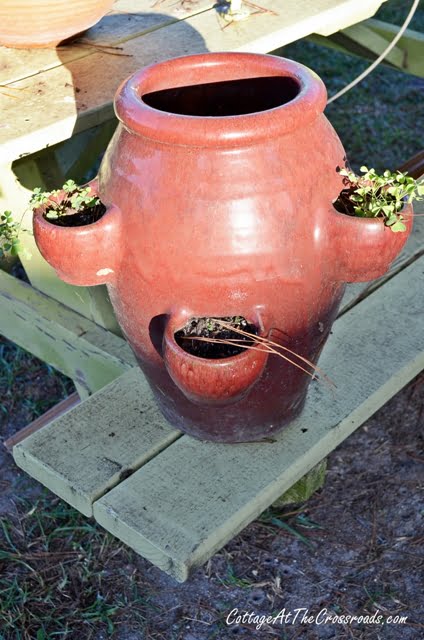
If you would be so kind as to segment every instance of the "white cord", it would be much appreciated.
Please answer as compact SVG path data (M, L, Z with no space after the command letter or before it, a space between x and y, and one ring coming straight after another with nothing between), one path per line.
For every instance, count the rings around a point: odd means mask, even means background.
M367 67L364 71L351 82L338 92L329 98L327 104L329 104L339 98L359 83L369 74L373 71L395 46L407 28L413 17L418 6L420 0L414 0L410 10L403 24L397 34L386 48L371 65Z

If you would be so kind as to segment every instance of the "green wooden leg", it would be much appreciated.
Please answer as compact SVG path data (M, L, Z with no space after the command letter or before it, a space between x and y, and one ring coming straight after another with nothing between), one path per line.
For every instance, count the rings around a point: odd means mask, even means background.
M73 158L71 164L67 163L70 153L64 149L60 150L60 158L66 174L67 178L75 180L77 183L81 183L86 179L87 171L94 167L101 152L105 150L117 126L117 120L115 119L106 122L93 130L83 132L74 137L68 144L68 146L75 145L75 150L73 154L77 159ZM82 140L85 144L84 153L80 152Z
M410 74L420 77L424 77L424 34L410 29L407 29L397 45L404 55L402 70ZM373 19L368 21L370 27L375 35L383 36L387 41L391 41L398 31L398 26L378 20Z
M12 256L9 254L5 254L0 257L0 271L3 271L7 273L11 273L12 270L14 265L18 262L18 257L14 256Z
M312 42L345 53L367 58L373 60L382 53L399 30L398 26L387 23L374 19L370 19L338 32L328 37L324 37L317 34L310 35L307 39ZM382 63L418 77L424 77L424 34L407 29L398 43L390 52Z
M84 400L88 398L91 394L90 390L85 386L80 383L79 380L73 380L74 385L77 392L81 400Z
M281 507L288 504L305 502L319 489L324 485L327 467L327 460L323 459L319 464L314 467L297 482L277 500L273 503L272 507Z
M71 378L76 384L78 392L84 398L98 390L136 364L135 359L129 346L123 339L106 330L57 301L41 293L28 284L0 271L0 333Z

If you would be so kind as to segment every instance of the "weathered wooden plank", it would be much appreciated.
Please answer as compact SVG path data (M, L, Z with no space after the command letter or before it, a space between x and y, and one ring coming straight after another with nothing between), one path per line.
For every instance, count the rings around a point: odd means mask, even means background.
M135 359L126 341L83 317L54 300L37 291L27 284L0 271L0 298L1 304L0 331L11 340L78 382L90 393L102 387L136 364Z
M68 411L77 405L80 401L78 393L74 392L63 400L58 403L24 427L15 433L3 442L3 444L7 451L12 452L14 446L21 442L30 435L34 433Z
M84 33L81 37L71 44L52 49L37 49L33 50L0 48L0 58L2 63L0 69L0 85L4 88L8 85L59 66L66 65L71 62L90 55L95 52L96 47L111 47L111 55L119 55L119 47L121 43L195 14L213 6L213 0L197 0L191 3L181 3L174 0L137 0L136 4L131 0L117 0L114 4L112 10L95 25Z
M251 8L251 16L247 20L232 24L223 30L226 23L218 23L213 11L205 12L192 17L187 22L204 38L208 51L218 51L222 50L266 53L315 32L327 35L369 17L374 14L382 3L382 0L372 0L364 4L351 0L290 0L281 4L280 0L266 0L257 4L257 12Z
M312 384L304 412L272 443L233 445L206 443L184 436L162 452L153 463L142 468L94 504L94 515L99 523L139 553L180 581L186 580L192 567L200 565L303 476L410 380L424 368L424 297L422 293L424 262L423 256L336 321L319 365L336 381L337 389L333 395L325 386Z
M27 438L13 448L13 455L17 465L87 516L92 515L92 503L124 478L143 465L182 434L169 426L157 409L146 381L137 369L133 369L124 377L120 377L105 388L67 413Z
M316 31L337 30L373 14L384 0L373 0L363 6L355 0L286 0L283 9L280 0L262 0L260 5L265 11L259 11L244 22L229 24L220 19L216 9L207 10L186 19L122 42L122 56L97 52L29 77L7 86L7 92L0 90L0 105L6 125L0 129L0 140L5 158L16 158L23 154L29 154L70 137L73 133L92 127L113 117L112 100L119 81L143 66L160 60L190 53L229 50L237 51L268 52ZM97 69L108 68L101 82L93 83Z
M328 15L319 19L313 32L325 36L327 36L340 30L348 28L352 25L366 20L372 17L383 3L378 0L364 3L353 3L340 4Z

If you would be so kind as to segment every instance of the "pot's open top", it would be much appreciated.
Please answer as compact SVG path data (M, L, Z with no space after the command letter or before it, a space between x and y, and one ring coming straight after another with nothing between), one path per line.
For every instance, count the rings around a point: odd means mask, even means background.
M251 144L264 138L287 133L299 127L303 127L323 111L326 103L326 89L317 75L302 65L276 56L241 53L210 53L177 58L150 66L137 73L123 83L117 93L115 101L116 114L127 128L140 135L167 143L200 146L231 146L237 144Z

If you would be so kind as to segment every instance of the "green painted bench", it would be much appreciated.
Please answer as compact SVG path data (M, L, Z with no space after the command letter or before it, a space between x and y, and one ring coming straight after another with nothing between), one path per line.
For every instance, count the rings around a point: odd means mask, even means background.
M126 343L121 339L104 287L78 288L63 284L38 254L30 234L23 234L22 242L32 254L30 262L21 256L32 287L0 270L0 333L72 378L83 402L12 448L16 463L86 515L91 516L143 555L180 580L186 579L191 568L199 565L271 503L303 500L322 482L326 455L423 368L423 356L420 285L424 239L423 219L419 217L405 253L396 261L389 276L376 283L348 287L340 315L320 363L338 385L334 395L313 383L303 415L272 443L229 446L200 443L180 434L165 423L153 405L149 390ZM129 18L133 2L116 0L113 11L72 46L57 50L30 52L1 49L0 104L5 125L0 130L0 208L10 210L29 227L28 196L33 186L58 187L68 177L80 179L106 145L114 129L112 101L117 81L140 67L165 58L189 53L223 50L267 52L304 37L328 36L344 28L343 38L319 40L330 46L342 47L373 55L384 49L392 35L391 26L373 21L357 24L373 15L383 0L359 3L355 0L285 0L283 12L280 0L261 0L262 8L244 23L223 27L217 16L214 0L200 0L185 7L171 0L156 3L141 0ZM421 76L423 36L411 32L400 40L387 62ZM98 68L109 68L101 83L94 82ZM383 334L380 326L388 317Z
M320 360L320 365L337 384L334 393L316 382L312 382L304 413L271 442L231 445L201 442L181 434L166 423L157 410L145 379L133 364L124 342L120 357L114 357L126 371L82 403L13 447L14 459L19 466L87 516L92 516L105 528L153 563L180 581L187 580L191 569L203 563L237 533L312 469L380 407L424 368L424 298L422 294L424 267L424 226L422 218L417 218L413 235L406 250L394 265L390 274L376 283L349 287L338 319ZM68 321L65 338L76 349L84 338L98 356L101 334L75 333L75 327ZM44 321L54 335L59 335L53 319L45 317ZM31 302L21 301L21 312L31 307ZM40 300L35 312L40 315Z

